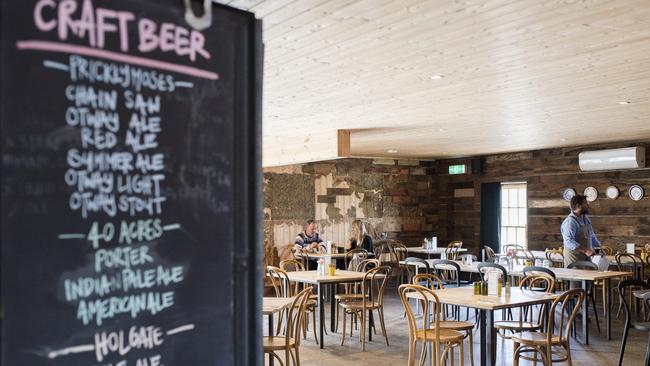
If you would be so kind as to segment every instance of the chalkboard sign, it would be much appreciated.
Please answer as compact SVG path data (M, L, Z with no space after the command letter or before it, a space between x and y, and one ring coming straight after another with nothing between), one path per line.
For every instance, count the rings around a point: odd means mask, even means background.
M217 5L212 6L210 27L198 30L186 22L184 0L3 0L2 4L1 105L2 315L1 365L193 366L259 364L260 264L260 168L259 138L261 27L251 14ZM197 14L200 18L202 5L195 2Z

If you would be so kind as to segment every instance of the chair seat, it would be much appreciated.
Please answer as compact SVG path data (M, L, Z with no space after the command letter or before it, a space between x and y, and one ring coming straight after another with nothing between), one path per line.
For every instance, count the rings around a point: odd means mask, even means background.
M533 331L541 329L541 325L534 323L529 322L509 321L498 321L494 323L494 328L499 329L505 330L522 331Z
M353 301L342 302L341 305L342 306L346 309L355 310L362 310L364 305L362 299L357 299L359 300ZM373 309L380 308L380 304L377 302L373 302L367 301L366 304L366 308L369 309Z
M441 321L440 320L439 325L441 329L461 330L472 330L474 326L474 323L469 322L465 321Z
M516 333L511 336L512 341L521 344L534 346L541 345L545 345L547 342L547 333L531 332L522 332L520 333ZM560 345L560 340L559 336L553 336L551 339L551 344L556 345Z
M361 299L364 297L368 298L367 297L367 295L361 294L337 294L334 298L340 301L354 300Z
M650 331L650 322L636 322L638 323L633 323L632 325L636 330L645 331Z
M284 350L286 347L286 338L283 336L269 337L271 336L263 336L263 344L264 352L267 352L279 350ZM292 337L289 340L289 347L295 347L295 341Z
M462 332L450 329L445 329L441 328L439 332L440 336L440 341L445 343L452 342L462 342L465 336ZM416 338L418 339L430 341L435 341L435 329L427 329L425 333L425 329L421 329L416 331Z

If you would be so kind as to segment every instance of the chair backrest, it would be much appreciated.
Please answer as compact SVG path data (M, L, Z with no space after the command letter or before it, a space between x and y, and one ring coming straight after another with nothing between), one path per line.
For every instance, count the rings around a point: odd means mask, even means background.
M647 282L635 279L620 281L618 287L618 292L623 302L626 319L626 324L629 322L635 322L632 318L633 313L637 314L637 316L642 316L637 312L631 312L629 307L628 300L628 296L630 296L630 291L639 290L643 290L650 289L650 285ZM641 319L642 322L646 319Z
M556 276L554 272L549 269L544 267L534 266L523 267L523 272L524 276L536 275L543 274L552 277L555 281L556 277Z
M391 266L381 266L368 270L364 275L362 285L362 294L365 294L369 296L363 298L363 307L364 309L375 302L382 306L383 304L383 298L385 287L389 280L391 272Z
M550 261L551 265L563 267L564 259L563 250L555 249L550 249L552 250L547 250L545 253L546 259Z
M600 250L601 250L601 254L607 255L609 256L613 255L613 250L611 247L603 245L601 245Z
M415 257L408 257L404 259L405 267L407 270L409 279L413 277L417 273L431 273L431 267L427 261L421 258Z
M367 272L368 270L380 267L381 265L380 261L377 259L365 259L358 263L358 264L355 270L358 272Z
M267 273L275 292L276 297L289 297L293 296L295 286L291 286L288 276L286 272L280 268L273 266L267 266Z
M521 281L519 286L522 290L526 289L532 291L543 291L549 293L553 293L555 286L555 278L544 274L538 275L532 274L534 275L526 275Z
M422 286L410 284L404 284L399 286L398 291L406 313L410 339L415 339L418 330L425 329L430 329L434 334L434 343L432 360L440 360L437 353L440 348L440 333L441 305L439 300L434 291ZM418 294L422 300L418 300L422 306L422 314L432 314L432 318L428 316L419 316L422 325L418 328L416 313L413 308L413 305L407 296L410 293ZM435 365L439 364L437 361Z
M515 251L519 249L526 249L522 246L517 244L507 244L502 247L502 253L508 253L509 250L513 250Z
M438 259L431 261L431 267L437 274L446 284L455 283L456 286L460 287L460 265L456 262L452 260L447 260Z
M445 250L446 256L448 260L456 260L459 254L462 247L463 243L462 241L453 241L448 244L446 249Z
M619 271L626 272L630 272L634 273L634 279L640 280L644 280L645 270L645 263L640 256L636 254L626 253L620 253L615 256L615 258L617 265Z
M572 325L575 318L578 312L582 307L586 294L583 289L572 289L561 294L553 301L549 313L550 315L546 330L547 336L547 344L550 345L552 338L557 335L555 332L557 327L557 329L560 342L568 342ZM560 310L557 309L559 305Z
M280 262L280 267L278 267L286 272L304 271L305 270L304 266L302 262L295 259L287 259L289 260L284 260Z
M355 258L360 262L366 259L368 259L369 253L365 249L361 248L356 248L346 252L344 259L345 269L346 269L350 268L350 264ZM356 267L353 264L353 268Z
M524 248L518 248L516 249L515 250L515 258L514 256L515 263L517 263L521 265L527 265L527 262L531 262L534 263L534 256L531 251L528 250Z
M490 246L485 245L483 246L484 254L484 258L482 258L482 261L487 261L496 257L496 253L494 251Z
M383 263L394 263L396 259L396 256L392 249L390 242L386 240L382 241L379 241L374 244L374 250L375 258L379 260Z
M444 282L436 274L430 273L421 273L413 276L411 283L417 285L423 286L428 288L434 290L444 289Z
M394 242L390 244L393 252L396 258L396 261L399 262L403 260L407 257L408 253L408 249L407 248L403 243L395 241L396 242Z
M495 263L485 262L478 263L477 268L482 280L485 280L485 274L491 271L496 271L501 274L502 284L503 282L504 286L507 281L507 276L508 276L506 268L500 265Z
M305 316L308 298L312 293L312 287L307 287L295 296L290 307L287 310L287 332L285 332L285 347L289 347L292 339L293 339L297 348L300 344L300 336L302 325L305 320Z
M566 267L569 269L576 269L589 270L593 270L597 271L598 270L598 266L594 263L588 260L584 260L582 261L578 261L571 263Z

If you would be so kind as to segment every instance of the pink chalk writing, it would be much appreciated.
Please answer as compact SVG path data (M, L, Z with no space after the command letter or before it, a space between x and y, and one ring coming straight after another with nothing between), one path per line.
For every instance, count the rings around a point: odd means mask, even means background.
M205 48L206 41L203 33L167 22L160 25L153 20L146 18L137 19L133 13L128 11L108 9L94 6L92 0L83 0L79 6L79 0L64 0L57 2L53 0L38 0L34 8L33 18L35 26L39 31L47 33L56 31L56 35L60 41L66 41L74 38L86 41L91 48L106 48L107 43L112 39L119 42L121 52L128 52L132 47L129 43L129 34L134 31L138 32L137 51L144 53L159 51L176 54L183 57L187 57L194 63L198 57L210 59L211 55Z

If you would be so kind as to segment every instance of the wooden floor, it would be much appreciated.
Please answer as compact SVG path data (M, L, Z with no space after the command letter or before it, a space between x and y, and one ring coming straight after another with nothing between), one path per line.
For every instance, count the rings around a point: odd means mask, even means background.
M384 339L380 334L373 336L373 341L366 344L366 352L362 352L357 330L352 340L347 336L345 346L340 346L341 334L330 334L325 337L325 349L321 350L315 342L312 333L308 333L308 338L302 341L300 353L302 365L307 366L327 365L344 366L368 365L391 366L405 365L407 358L407 342L408 336L406 320L403 316L403 308L394 288L386 290L386 320L390 346L386 347ZM604 334L598 335L595 325L590 324L590 344L586 346L577 341L572 339L572 345L573 365L584 366L602 366L617 365L624 318L621 314L621 319L613 319L612 341L607 341L604 332L604 319L601 319L601 327ZM638 366L643 365L644 357L649 334L631 330L626 349L623 365ZM512 342L497 339L498 348L497 355L498 365L508 366L512 365ZM475 365L478 365L479 355L479 334L475 331L474 338L474 355ZM326 312L327 323L329 326L329 303ZM532 365L532 362L522 361L520 365ZM466 349L466 361L465 365L469 365L469 357ZM266 321L265 317L264 335L267 334ZM601 309L599 315L603 313Z

